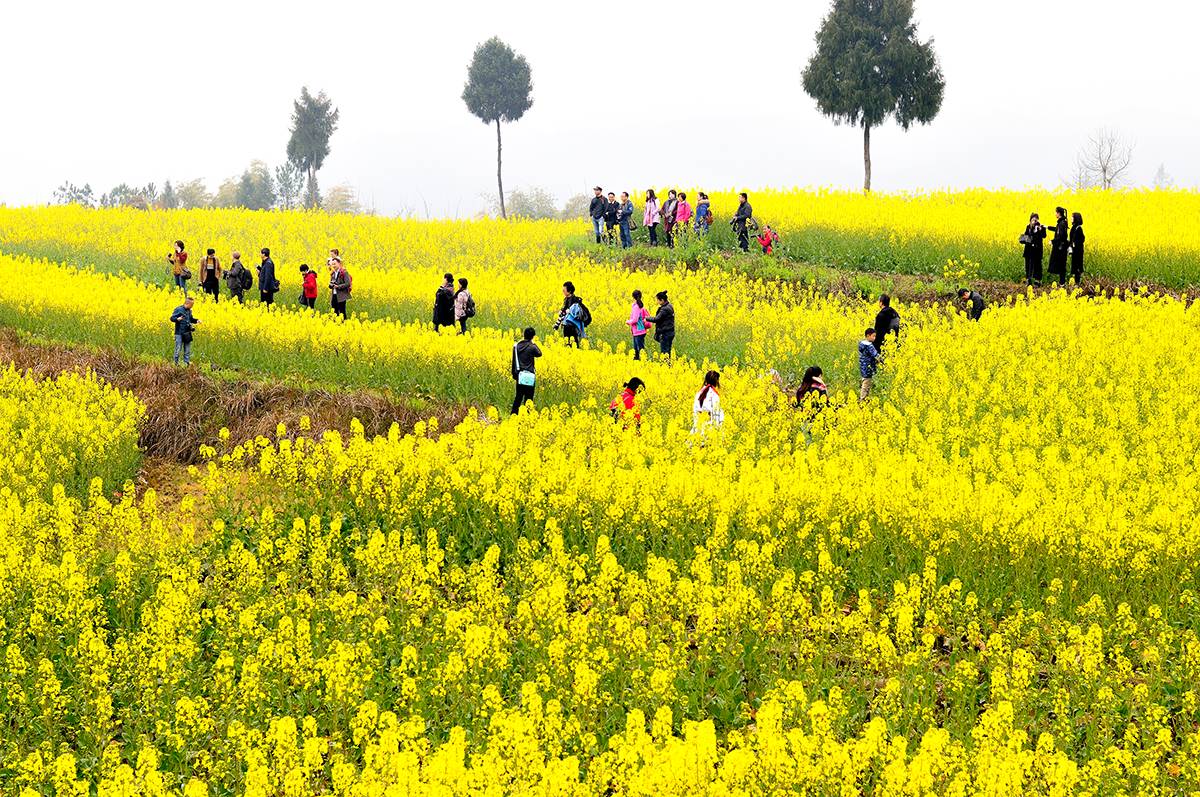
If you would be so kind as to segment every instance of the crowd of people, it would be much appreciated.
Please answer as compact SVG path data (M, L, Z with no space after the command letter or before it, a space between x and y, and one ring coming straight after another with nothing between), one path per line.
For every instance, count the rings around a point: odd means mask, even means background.
M1024 232L1018 237L1018 242L1023 246L1026 282L1030 285L1041 285L1043 277L1044 242L1050 229L1054 232L1048 269L1050 278L1060 284L1066 284L1068 260L1071 276L1077 284L1081 282L1084 268L1084 248L1086 237L1083 230L1083 218L1080 212L1071 213L1069 227L1067 210L1060 206L1055 209L1056 220L1052 228L1043 227L1038 213L1032 213Z
M695 209L690 203L686 192L670 189L662 201L652 188L645 192L640 224L646 228L650 246L659 246L659 232L661 227L663 244L672 249L680 236L692 233L699 236L706 235L714 222L709 196L703 191L698 192ZM619 244L623 249L633 246L633 231L638 227L637 210L628 192L621 192L620 197L611 191L605 194L602 187L596 185L588 210L596 243ZM737 235L740 248L744 251L749 251L751 233L759 230L746 192L739 194L739 206L729 224ZM767 226L763 235L755 236L765 254L770 254L780 237Z

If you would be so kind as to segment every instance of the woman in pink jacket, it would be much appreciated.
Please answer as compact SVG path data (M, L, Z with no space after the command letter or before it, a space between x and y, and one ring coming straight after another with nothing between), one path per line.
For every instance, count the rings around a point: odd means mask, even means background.
M649 234L649 241L652 246L657 245L658 241L657 236L657 228L661 220L661 216L656 196L653 189L646 190L646 198L643 223Z
M686 193L680 192L678 196L678 203L676 211L676 226L680 230L680 236L687 231L689 223L693 215L693 210L688 202Z
M647 325L646 320L649 315L643 303L641 290L634 290L632 294L633 301L630 318L626 323L630 328L633 341L634 360L641 360L641 353L645 347L645 338L647 331Z

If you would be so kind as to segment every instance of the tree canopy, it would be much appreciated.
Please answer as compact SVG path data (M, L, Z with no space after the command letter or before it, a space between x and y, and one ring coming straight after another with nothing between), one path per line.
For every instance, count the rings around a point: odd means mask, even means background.
M468 70L468 78L462 97L470 112L485 123L518 121L532 105L532 91L531 72L528 62L497 37L493 37L476 48Z
M339 111L332 106L332 100L322 92L314 96L303 86L300 98L294 102L291 133L287 148L287 158L308 175L308 189L306 201L310 208L320 203L316 185L316 174L330 152L330 139L337 128Z

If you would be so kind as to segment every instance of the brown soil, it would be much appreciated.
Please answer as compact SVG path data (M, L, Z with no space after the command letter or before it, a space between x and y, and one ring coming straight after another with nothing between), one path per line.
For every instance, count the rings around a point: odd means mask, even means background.
M314 436L328 429L346 432L355 417L362 423L368 436L386 433L394 422L407 432L419 421L437 417L440 429L451 429L467 415L468 407L447 402L423 402L419 408L399 397L376 391L344 391L257 381L235 372L224 371L217 375L137 358L109 349L94 349L35 341L7 328L0 328L0 363L12 362L18 369L49 378L66 371L92 371L105 380L138 396L148 409L139 442L147 457L147 472L198 462L200 445L217 445L221 428L227 428L236 442L261 436L274 438L278 424L284 423L290 432L298 431L301 417L309 416Z

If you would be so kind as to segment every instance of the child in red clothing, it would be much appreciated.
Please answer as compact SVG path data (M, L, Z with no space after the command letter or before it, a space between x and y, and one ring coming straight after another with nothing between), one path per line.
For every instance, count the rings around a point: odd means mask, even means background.
M762 248L763 254L771 255L773 251L773 245L779 241L779 237L777 233L770 228L769 225L764 225L762 232L757 236L757 240Z
M317 278L315 272L311 270L307 264L303 264L300 266L303 282L303 290L301 296L301 304L311 309L315 308L316 299L318 294L317 283Z
M623 385L623 392L610 403L610 411L615 421L625 421L622 428L628 428L627 419L631 414L635 420L636 428L640 430L641 414L636 405L637 394L646 387L644 381L637 377L633 377Z

